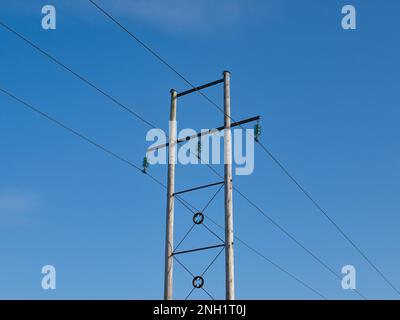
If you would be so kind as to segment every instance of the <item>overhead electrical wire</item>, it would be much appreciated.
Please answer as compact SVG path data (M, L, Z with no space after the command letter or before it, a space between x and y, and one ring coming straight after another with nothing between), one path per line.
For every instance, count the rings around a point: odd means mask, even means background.
M152 128L156 128L156 126L141 116L131 108L127 106L111 95L80 74L40 47L32 41L14 29L4 23L5 22L0 21L0 25L10 32L14 34L19 38L64 69L69 72L82 81L109 99L123 109L144 123ZM266 218L281 231L293 241L301 248L326 269L337 278L341 278L338 274L324 262L307 248L283 227L275 221L262 210L242 192L237 187L233 187L234 190ZM223 179L222 175L215 170L210 164L203 163L219 177ZM364 295L357 290L354 291L362 298L366 299Z
M106 147L83 134L44 112L30 103L20 98L4 88L0 87L0 92L1 92L10 98L18 102L30 110L74 135L85 141L95 147L106 153L114 158L139 171L142 172L141 168L125 158L112 151ZM286 274L322 298L327 300L327 298L318 291L303 281L268 258L259 253L259 251L255 249L244 241L236 237L237 240L249 249L265 259L264 260L268 262L278 269ZM156 183L164 189L166 189L166 185L152 175L148 173L146 175L154 182ZM183 201L180 196L176 196L176 199L192 212L192 210L186 206L187 200ZM214 224L223 229L223 227L209 218Z
M257 144L259 144L261 148L284 173L312 203L334 227L343 237L363 258L381 277L396 293L400 295L400 292L397 288L377 266L350 237L334 220L310 194L305 189L299 182L277 158L260 140L255 139ZM158 53L134 34L114 17L96 2L92 0L88 0L91 4L123 30L132 38L169 69L173 72L193 89L196 88L185 76L169 63ZM226 116L224 110L207 95L200 90L196 90L201 96L215 107ZM230 116L228 116L232 121L237 122ZM254 136L247 132L245 133L248 134L255 138Z

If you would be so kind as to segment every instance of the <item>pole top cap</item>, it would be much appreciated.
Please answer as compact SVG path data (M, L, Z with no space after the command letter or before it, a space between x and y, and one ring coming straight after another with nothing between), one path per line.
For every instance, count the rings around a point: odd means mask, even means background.
M224 70L223 73L224 74L229 73L227 74L231 74L231 72L227 70Z
M171 89L170 92L172 94L178 92L174 89Z

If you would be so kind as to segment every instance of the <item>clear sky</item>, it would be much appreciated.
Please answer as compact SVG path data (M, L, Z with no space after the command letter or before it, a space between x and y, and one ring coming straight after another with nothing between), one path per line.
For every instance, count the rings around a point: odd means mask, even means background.
M399 181L400 51L398 32L400 28L400 4L397 0L305 1L273 0L223 1L99 0L98 2L194 83L199 85L220 78L224 69L232 72L232 115L236 120L260 114L263 128L262 141L319 202L343 229L396 286L400 287ZM163 294L164 246L166 192L149 178L33 113L5 95L0 93L0 298L58 299L63 298L160 299ZM3 0L0 4L0 19L162 129L168 126L170 89L185 90L188 86L101 14L87 0L51 1L57 10L57 30L44 31L41 26L43 0ZM139 165L146 150L146 126L0 26L0 86ZM252 176L235 176L234 185L339 274L343 265L355 265L357 272L357 287L368 299L400 298L333 227L260 148L256 147L255 171ZM340 282L234 192L235 232L239 237L330 299L359 299L354 292L342 290ZM315 299L319 297L238 243L235 248L236 293L238 299ZM211 128L223 124L222 114L197 94L179 101L179 128ZM206 167L185 167L177 165L177 190L218 181ZM205 278L205 288L216 298L224 298L224 259L222 255ZM357 8L357 31L341 29L341 7L350 3ZM176 264L175 298L184 298L191 288L191 277ZM194 254L181 259L196 274L202 271L216 252ZM216 240L202 229L198 229L182 245L182 249L214 244ZM183 206L176 204L176 241L180 239L190 225L191 217ZM57 269L57 290L43 290L41 268L49 263ZM206 211L223 225L223 192ZM214 189L190 195L186 199L198 207L206 204ZM152 166L149 172L166 183L166 166ZM207 90L210 97L222 105L222 87ZM203 291L195 291L193 298L207 298ZM221 230L208 225L222 237Z

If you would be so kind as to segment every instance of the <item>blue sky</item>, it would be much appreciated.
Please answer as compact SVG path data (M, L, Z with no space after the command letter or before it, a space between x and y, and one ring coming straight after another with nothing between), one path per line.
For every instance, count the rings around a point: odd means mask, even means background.
M232 71L232 115L236 120L260 114L263 128L262 141L284 164L396 286L400 286L399 259L399 217L398 182L400 177L398 136L400 47L398 39L400 4L393 0L350 1L357 8L357 31L344 31L341 27L341 9L348 1L277 1L160 1L98 0L102 5L194 83L201 84L220 78L224 69ZM163 293L165 210L166 192L145 176L27 110L4 94L0 94L1 161L0 172L0 298L60 299L65 298L160 299ZM45 32L41 27L41 7L48 3L41 0L3 0L0 6L0 20L17 30L75 70L163 129L168 127L170 89L185 90L188 86L84 0L52 1L57 9L57 30ZM0 27L0 86L134 162L140 165L147 145L145 138L148 128L4 29ZM396 294L340 235L268 157L256 146L255 170L252 176L236 176L233 183L274 219L339 273L344 265L351 264L357 268L357 287L367 297L373 299L398 299ZM340 282L273 226L238 195L234 194L235 234L330 299L358 299L356 293L341 289ZM236 291L238 299L318 299L316 295L237 243L235 250ZM222 125L222 114L198 96L194 95L178 103L179 128L210 128ZM206 168L177 166L177 190L213 182L217 179ZM220 258L206 276L206 288L215 298L224 298L224 258ZM177 264L176 269L175 298L184 298L191 288L191 278ZM47 264L55 265L57 272L57 290L41 289L41 267ZM176 240L180 239L190 225L191 218L183 207L176 204ZM187 256L183 261L196 273L201 271L215 252ZM182 247L188 248L216 241L199 228ZM222 192L208 210L210 216L223 224ZM208 201L213 189L188 196L187 200L200 207ZM150 167L153 175L166 182L166 166ZM222 104L222 91L214 87L206 93ZM192 298L208 298L199 290Z

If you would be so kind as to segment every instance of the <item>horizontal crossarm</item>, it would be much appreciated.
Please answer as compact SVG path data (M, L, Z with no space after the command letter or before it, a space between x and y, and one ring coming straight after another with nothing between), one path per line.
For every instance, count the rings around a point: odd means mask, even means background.
M224 126L220 127L201 132L194 135L190 136L180 139L177 140L177 143L180 143L188 141L195 138L199 138L199 137L208 135L224 130ZM256 116L254 117L242 120L238 122L235 122L231 124L231 128L233 127L240 126L247 123L256 121L260 119L260 116ZM169 143L165 143L167 144L163 144L156 146L147 149L147 152L149 152L169 146Z

